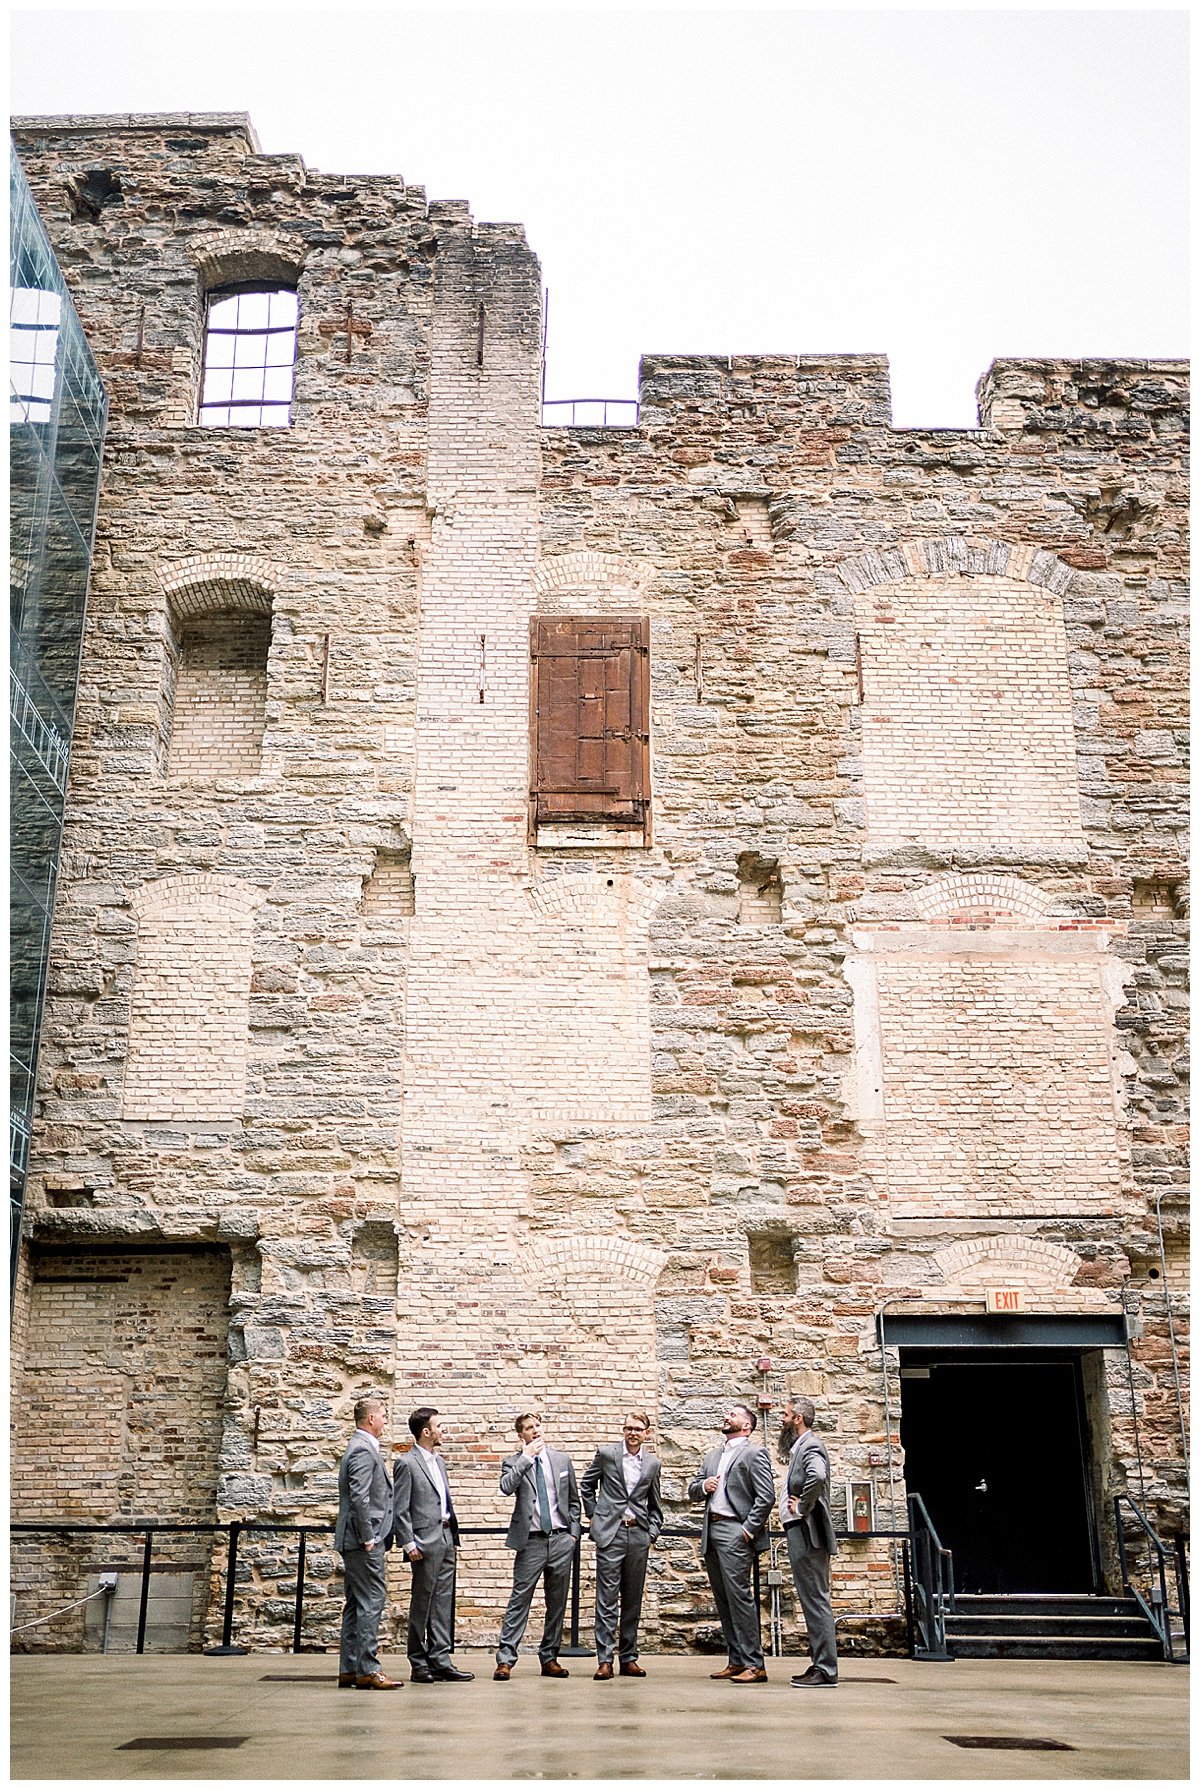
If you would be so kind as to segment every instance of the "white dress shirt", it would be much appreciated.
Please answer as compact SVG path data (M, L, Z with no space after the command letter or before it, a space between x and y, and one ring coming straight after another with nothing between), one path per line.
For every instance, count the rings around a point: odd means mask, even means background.
M623 1443L622 1468L627 1496L631 1496L642 1475L643 1463L641 1452L633 1453ZM636 1515L631 1504L627 1504L623 1516L636 1519Z
M535 1507L539 1519L534 1529L540 1531L540 1505L537 1488L538 1484L537 1477L538 1463L541 1462L547 1493L550 1517L552 1529L559 1530L565 1529L566 1525L558 1509L556 1496L555 1477L547 1452L544 1448L541 1454L532 1457L531 1474L533 1482Z
M718 1486L711 1495L709 1507L710 1513L728 1517L737 1517L726 1496L725 1486L728 1473L737 1456L750 1439L748 1435L741 1435L727 1439L717 1470Z
M427 1449L418 1444L417 1447L430 1465L429 1469L437 1486L441 1502L441 1518L444 1524L448 1519L449 1512L448 1489L446 1477L440 1461L435 1452Z

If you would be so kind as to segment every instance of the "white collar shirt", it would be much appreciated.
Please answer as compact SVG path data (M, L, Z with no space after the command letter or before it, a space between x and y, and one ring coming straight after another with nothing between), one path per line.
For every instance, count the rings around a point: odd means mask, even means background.
M417 1444L417 1448L429 1465L428 1469L437 1487L441 1503L441 1517L444 1524L448 1519L449 1511L447 1482L444 1470L436 1453Z
M631 1497L644 1471L642 1452L633 1453L622 1443L622 1469L627 1496ZM631 1506L627 1505L624 1514L631 1517L634 1513Z
M566 1526L558 1510L554 1473L547 1450L543 1449L539 1455L534 1456L531 1471L534 1485L535 1505L540 1517L540 1505L537 1498L538 1468L539 1462L543 1470L552 1529L562 1530Z
M710 1512L729 1517L736 1517L737 1513L733 1509L728 1500L726 1493L726 1482L729 1471L738 1455L750 1440L749 1434L729 1438L725 1443L717 1470L718 1486L711 1496L709 1508Z

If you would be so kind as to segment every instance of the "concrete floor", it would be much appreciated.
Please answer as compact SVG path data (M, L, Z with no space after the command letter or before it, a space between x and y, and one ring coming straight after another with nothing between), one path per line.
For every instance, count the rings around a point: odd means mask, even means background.
M479 1674L472 1685L413 1686L382 1695L337 1690L327 1657L260 1654L238 1658L191 1656L16 1656L12 1661L12 1774L15 1779L199 1780L448 1779L1132 1779L1187 1780L1188 1670L1138 1662L848 1660L836 1692L799 1692L787 1683L804 1660L770 1661L770 1684L741 1689L707 1678L719 1661L689 1656L646 1656L647 1679L592 1683L592 1659L569 1660L570 1681L544 1680L534 1657L523 1655L509 1684L493 1683L491 1653L461 1651L456 1663ZM947 1735L1004 1736L1064 1741L1073 1751L962 1750ZM118 1750L135 1738L246 1737L230 1750ZM385 1666L407 1679L404 1662L385 1657Z

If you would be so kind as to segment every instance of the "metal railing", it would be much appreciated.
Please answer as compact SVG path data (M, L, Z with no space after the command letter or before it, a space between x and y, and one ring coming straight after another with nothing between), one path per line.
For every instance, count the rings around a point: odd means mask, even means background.
M542 400L542 426L571 427L635 428L639 425L640 409L639 401L634 399L587 398L567 400Z
M135 1654L145 1653L152 1566L156 1541L171 1535L226 1535L221 1641L205 1651L213 1655L242 1655L250 1650L234 1642L234 1620L239 1551L243 1538L251 1534L272 1534L297 1538L297 1558L292 1610L292 1653L302 1652L307 1549L309 1536L331 1537L335 1531L332 1523L302 1525L236 1520L226 1523L183 1523L133 1522L85 1525L53 1522L15 1522L10 1525L11 1534L96 1538L135 1535L144 1537L139 1571L141 1576ZM946 1657L918 1651L915 1642L919 1627L908 1591L914 1576L910 1570L910 1533L892 1529L874 1529L864 1532L837 1531L839 1540L899 1540L902 1544L906 1606L903 1612L910 1653L915 1657ZM567 1639L562 1650L566 1655L592 1655L594 1648L581 1642L582 1536L575 1543L570 1593ZM505 1538L508 1526L464 1527L460 1531L461 1538ZM699 1540L699 1524L663 1527L661 1538ZM894 1620L896 1611L839 1613L838 1620ZM761 1555L754 1556L753 1591L761 1615L763 1609ZM767 1533L772 1542L782 1539L774 1528ZM773 1645L770 1651L777 1655L782 1650Z
M1138 1504L1125 1492L1114 1497L1114 1510L1121 1579L1125 1591L1135 1599L1157 1635L1166 1661L1183 1664L1190 1652L1190 1595L1185 1540L1180 1534L1169 1549ZM1146 1549L1141 1560L1131 1559L1131 1543L1127 1537L1123 1506L1132 1517L1134 1546L1139 1539ZM1176 1600L1174 1607L1169 1600L1169 1586L1173 1578Z
M951 1657L946 1645L945 1614L955 1608L955 1594L952 1552L942 1545L920 1495L913 1493L908 1499L911 1565L906 1564L906 1604L911 1613L911 1649L914 1658L945 1660Z

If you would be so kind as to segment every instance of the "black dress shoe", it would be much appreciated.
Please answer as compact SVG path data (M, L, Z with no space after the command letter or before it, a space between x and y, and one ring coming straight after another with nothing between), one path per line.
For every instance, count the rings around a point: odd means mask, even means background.
M434 1680L448 1682L466 1682L473 1681L475 1675L470 1672L461 1671L452 1666L433 1670L432 1676Z
M410 1673L410 1681L417 1683L432 1683L437 1681L439 1674L431 1669L420 1667L412 1667Z

